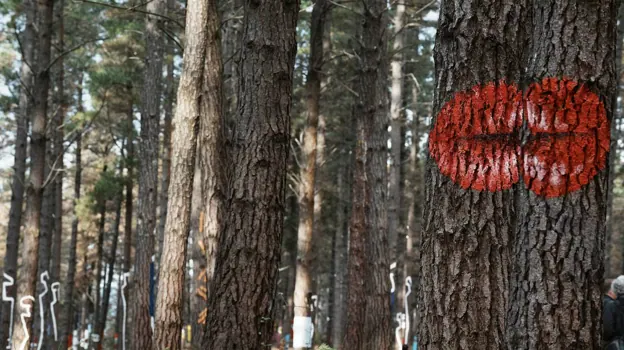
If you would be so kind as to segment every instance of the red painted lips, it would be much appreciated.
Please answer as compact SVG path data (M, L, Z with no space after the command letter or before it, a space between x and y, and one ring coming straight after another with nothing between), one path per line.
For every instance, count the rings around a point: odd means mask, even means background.
M477 86L468 91L458 93L444 105L430 134L429 149L441 172L463 188L468 189L495 191L508 189L520 180L520 174L528 188L537 194L547 197L556 197L579 189L590 181L605 166L610 143L610 131L605 109L599 97L584 85L569 79L546 78L540 83L532 84L524 96L515 85L502 82ZM525 117L530 134L521 147L520 132Z

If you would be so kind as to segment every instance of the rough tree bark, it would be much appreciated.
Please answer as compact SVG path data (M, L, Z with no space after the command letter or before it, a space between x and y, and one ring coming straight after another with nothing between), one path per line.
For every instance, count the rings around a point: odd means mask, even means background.
M321 94L322 66L324 57L323 52L323 44L325 25L325 16L329 7L329 2L325 0L317 0L314 4L311 19L310 48L310 55L306 83L306 90L307 96L306 100L307 116L302 148L302 164L305 164L300 168L299 185L299 217L297 247L297 259L294 298L294 317L311 317L310 297L313 292L312 285L313 238L315 215L315 198L317 155L317 130L319 122L319 105ZM294 333L295 338L304 337ZM299 350L303 347L294 347Z
M519 82L523 66L526 1L509 0L485 1L462 0L441 2L439 27L436 39L436 94L434 104L435 125L429 136L429 156L425 172L425 204L423 217L420 302L421 312L419 347L425 350L442 349L505 349L505 315L507 306L509 247L515 215L513 209L513 184L518 181L518 155L512 128L523 122L517 116L521 93L499 81L510 83ZM458 106L467 98L473 98L473 108L462 111ZM468 124L475 127L461 129Z
M35 295L37 280L38 255L41 212L45 169L46 133L49 85L50 81L49 68L51 49L51 44L53 9L53 0L37 0L37 26L38 30L36 75L34 82L34 109L32 119L31 143L30 152L31 167L26 192L26 208L25 213L23 246L22 251L22 266L20 272L17 300L28 295ZM32 318L27 318L24 326L19 318L19 313L16 313L15 331L13 335L13 344L20 345L31 333ZM34 304L31 310L35 311Z
M296 38L295 33L299 4L297 0L280 1L270 0L261 2L249 1L246 5L243 45L241 53L238 110L233 133L230 159L227 164L228 170L228 186L224 211L224 223L219 241L214 277L211 282L208 303L207 329L202 347L212 349L258 349L268 346L272 334L275 306L272 301L275 295L283 227L286 181L286 172L289 149L292 83L296 50Z
M33 0L26 0L22 2L22 7L25 13L25 28L20 37L22 59L20 73L21 86L19 96L19 108L16 117L15 151L13 168L14 172L11 187L11 201L9 215L8 230L6 240L6 254L4 258L4 273L17 281L17 268L24 197L29 118L32 111L33 102L31 97L33 84L33 75L35 35L34 25L36 8ZM10 319L10 303L3 303L0 315L0 340L3 347L10 343L11 337L9 333ZM9 297L16 297L16 283L7 290Z
M356 104L353 110L357 122L355 160L353 173L352 208L350 227L348 268L349 278L347 308L347 329L343 345L343 349L380 350L387 350L392 348L393 341L388 294L390 290L389 271L388 233L386 204L387 184L387 147L388 133L386 53L386 2L382 0L367 0L363 2L363 13L360 46L358 50L359 59Z
M528 141L524 148L524 185L518 196L518 222L513 249L513 271L510 286L510 310L508 316L508 345L510 349L601 349L601 315L607 187L607 154L609 150L609 122L613 114L612 98L616 91L615 52L616 0L585 1L575 0L558 0L549 3L531 2L532 15L529 58L524 80L531 84L525 93L525 119L529 122L523 138Z
M139 180L137 237L132 293L133 291L132 306L133 310L132 337L132 346L137 349L150 349L152 345L152 333L150 309L151 294L150 267L154 252L154 243L156 227L158 160L160 121L160 112L161 86L163 66L163 40L164 34L160 28L164 25L162 17L152 16L147 16L145 32L146 51L144 76L141 97L141 122L139 150ZM147 3L146 10L151 13L164 14L166 0L155 0Z
M337 181L337 187L338 199L335 231L334 234L332 252L333 260L332 264L333 278L333 285L331 286L333 293L331 320L331 344L334 349L342 349L342 342L344 334L346 297L347 257L347 245L348 241L347 218L348 189L345 183L345 179L349 174L348 169L339 170Z
M199 161L203 178L211 183L202 183L202 197L207 193L211 193L211 197L220 192L215 187L222 186L219 180L223 177L217 173L221 171L220 153L222 125L221 107L222 91L222 75L221 48L219 28L221 23L217 14L217 0L189 2L186 23L187 41L185 47L183 62L184 67L179 86L172 141L172 168L168 210L169 214L165 227L165 238L161 266L156 322L156 347L160 349L181 349L180 333L183 323L183 313L184 280L187 255L187 243L190 226L192 197L196 161L198 132L201 133L201 157ZM208 206L204 221L211 220L214 227L209 227L213 231L218 230L218 209ZM201 198L202 202L211 203L215 201L211 198Z
M78 236L78 226L79 222L77 210L77 205L81 195L82 165L82 130L77 130L75 156L74 198L73 199L73 217L72 221L68 265L65 292L63 300L64 305L63 308L64 312L60 330L60 344L67 344L69 338L73 331L74 321L74 289L77 260L76 255ZM82 77L78 84L77 94L78 98L77 113L83 113L82 94Z

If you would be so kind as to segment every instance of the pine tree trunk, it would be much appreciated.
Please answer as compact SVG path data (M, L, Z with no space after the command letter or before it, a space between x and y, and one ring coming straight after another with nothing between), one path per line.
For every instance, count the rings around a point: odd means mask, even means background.
M173 107L175 99L174 76L174 44L173 40L168 40L166 46L165 53L167 74L165 80L165 88L163 138L162 157L161 186L159 204L160 211L159 216L158 239L159 239L158 252L156 260L159 264L163 249L165 225L167 215L168 191L171 175L171 143L172 125ZM173 14L174 1L168 0L169 15Z
M127 86L126 89L130 97L128 101L128 109L126 113L127 121L127 134L126 170L125 195L125 201L123 251L123 266L122 271L124 274L129 272L132 262L132 232L133 210L134 204L133 199L134 177L134 171L135 157L134 144L135 130L133 124L134 119L133 112L132 86ZM130 301L130 284L123 290L125 301ZM132 303L128 302L126 314L131 315ZM125 339L121 338L120 342L130 342L130 338L126 334ZM131 327L127 327L126 332L131 331ZM124 320L120 318L121 322Z
M20 71L20 79L22 84L19 96L19 108L16 117L15 149L14 160L14 172L11 185L11 202L9 214L8 230L6 240L6 254L4 258L4 273L17 281L17 274L20 234L24 197L25 172L26 168L28 133L29 120L32 110L33 102L31 96L33 84L33 74L31 67L34 63L34 54L35 36L34 25L36 8L33 0L26 0L22 2L22 7L25 13L25 28L20 38L22 53L22 59ZM0 348L10 344L11 337L9 333L10 323L10 303L2 303L2 312L0 312ZM7 289L7 296L15 298L17 284L15 283Z
M7 296L15 298L17 285L17 260L19 251L20 231L22 223L22 214L24 199L24 185L25 181L28 134L28 119L31 115L33 103L31 96L33 84L33 73L31 69L34 64L34 56L35 34L34 25L36 8L33 0L22 1L22 7L26 15L24 28L24 32L20 36L20 40L22 52L22 61L20 71L20 77L21 85L19 97L19 109L15 117L16 121L15 142L15 154L13 166L13 177L11 183L11 205L9 212L8 230L6 240L6 254L4 258L4 273L14 279L14 284L7 288ZM11 311L9 303L2 303L2 309L0 313L0 346L3 347L11 344L11 334L9 334L10 318Z
M333 241L332 253L333 259L332 263L333 279L332 287L333 294L331 314L331 344L334 349L342 349L342 342L344 334L346 295L346 289L347 245L348 238L346 220L346 206L348 195L347 185L345 187L345 178L349 171L345 170L339 170L337 181L338 204L335 229Z
M510 84L519 81L523 67L526 6L524 1L501 0L497 1L482 1L465 0L458 2L443 1L441 6L439 27L436 40L436 91L434 111L436 125L430 134L429 143L430 156L426 169L424 221L422 247L420 302L422 306L418 347L424 350L457 348L468 349L505 349L505 317L507 306L509 247L515 215L513 208L513 184L518 181L517 149L512 132L504 133L506 124L518 125L519 119L505 120L505 126L497 126L498 138L492 140L481 134L475 135L475 140L463 140L459 126L476 123L485 124L489 121L480 108L464 113L459 112L447 113L454 100L479 89L491 89L493 94L474 93L475 99L486 99L492 95L509 99L500 104L512 119L516 117L519 93L513 94L515 89L497 81L502 80ZM494 174L495 164L489 164L493 158L502 158L502 152L508 153L504 161L510 173ZM467 172L454 172L448 169L457 162L474 161ZM466 153L454 154L456 147L466 147ZM441 171L455 177L456 184ZM494 155L486 158L485 152L490 152ZM440 149L447 144L450 150ZM489 100L482 103L499 103Z
M61 278L61 267L63 232L63 191L64 157L65 153L64 146L64 124L67 105L65 100L64 79L64 60L61 56L57 62L58 67L57 92L58 109L55 116L55 124L56 128L52 129L54 136L55 173L54 184L54 225L51 250L52 254L50 266L50 279L51 283L60 282ZM64 0L60 0L58 4L58 10L55 14L55 19L58 26L58 51L62 53L64 50ZM49 340L48 344L50 348L58 348L58 343L53 339L54 334L50 334ZM54 318L58 321L60 314L60 304L56 305Z
M298 1L285 1L270 0L260 3L247 3L244 21L244 45L241 52L238 115L232 139L231 156L227 163L229 183L224 214L224 224L219 241L214 277L211 283L208 304L207 330L203 340L203 347L210 349L260 349L269 345L273 327L274 306L272 300L275 296L283 228L286 182L286 173L289 149L292 83L296 50L295 30L299 7Z
M513 268L509 295L508 340L510 349L601 349L601 316L607 186L607 153L609 149L609 123L613 114L612 99L616 90L615 51L616 8L614 0L585 1L575 0L558 0L550 3L532 2L532 29L525 81L532 83L525 93L526 102L525 115L528 121L525 139L532 143L524 148L524 185L518 196L518 224L513 249ZM578 111L573 119L560 120L563 108Z
M106 273L104 281L104 288L99 317L95 321L94 333L100 335L100 347L104 340L109 304L115 267L117 251L118 240L120 228L123 194L121 190L115 195L115 217L112 229L113 230L112 239L112 243L109 254ZM122 174L123 170L120 163L118 171L120 176Z
M387 180L386 166L387 162L387 132L388 116L387 112L386 49L386 23L385 16L386 2L381 0L366 0L364 4L360 46L358 50L359 62L357 84L358 95L354 113L357 123L357 141L355 151L355 163L353 175L353 191L348 265L349 277L346 333L342 349L375 350L390 350L394 342L391 330L391 317L388 296L390 290L387 216L386 206Z
M98 233L98 237L96 245L95 280L95 300L94 305L95 309L93 321L94 328L92 331L93 334L98 333L97 323L99 322L102 312L101 303L102 268L104 263L103 258L104 239L105 233L106 211L106 199L99 199L97 205L99 212ZM98 343L94 343L90 337L89 342L89 349L95 350ZM103 175L107 171L106 166L104 166Z
M206 203L205 221L211 221L204 228L209 230L207 234L219 231L219 217L221 190L223 176L219 173L223 167L220 158L219 148L222 144L222 118L221 114L222 82L221 44L219 38L220 19L217 15L217 0L206 1L190 1L186 27L188 40L184 52L184 67L178 91L178 103L174 123L172 143L172 177L168 212L171 213L165 225L165 242L161 265L157 317L156 347L160 349L181 349L180 332L183 325L184 281L187 253L187 242L190 225L198 133L201 133L201 155L199 162L202 173L202 203Z
M76 254L78 238L78 220L77 205L81 195L82 165L81 157L82 149L82 130L79 130L76 138L75 161L74 195L73 202L73 214L70 243L67 278L65 284L65 290L63 310L63 322L61 322L60 335L60 344L68 344L68 339L74 330L74 290L77 261ZM83 113L82 94L82 79L79 80L77 94L78 100L77 113Z
M405 5L404 1L397 1L393 22L394 34L393 52L391 64L391 84L390 119L390 141L391 145L388 196L388 234L390 253L390 263L394 262L399 254L397 247L399 246L398 239L404 235L399 235L401 201L402 197L401 192L401 156L403 145L402 133L403 121L403 92L404 76L403 71L404 61L402 52L404 45L403 35L405 31L404 25Z
M133 316L132 331L133 347L139 349L150 349L152 345L152 333L150 307L152 297L150 267L152 263L157 220L156 216L159 142L161 85L163 66L163 32L159 27L164 25L161 17L147 15L145 33L146 49L144 78L142 91L141 120L139 151L139 180L137 239L136 243L135 266L132 291ZM155 0L147 3L146 10L151 13L164 14L166 0Z
M37 276L39 241L39 236L41 225L41 215L45 167L47 110L48 104L48 92L50 79L48 67L50 60L53 8L53 0L38 0L37 4L38 32L36 73L34 84L34 109L32 121L30 156L31 167L26 192L26 205L22 254L22 265L20 273L17 301L21 300L22 297L35 295L38 276ZM13 337L13 344L19 345L31 334L33 318L27 318L24 326L16 316L15 331ZM32 312L36 309L34 304Z
M306 82L307 102L306 100L307 118L302 148L302 161L305 166L301 167L299 179L299 214L297 260L294 296L294 317L311 317L310 298L313 293L312 285L313 236L315 213L315 196L317 152L317 131L319 119L319 103L321 95L321 80L323 60L323 44L325 25L325 16L328 9L328 3L324 0L317 0L312 11L310 41L310 59ZM294 334L294 337L304 339L303 335ZM293 347L297 350L304 349L303 347Z

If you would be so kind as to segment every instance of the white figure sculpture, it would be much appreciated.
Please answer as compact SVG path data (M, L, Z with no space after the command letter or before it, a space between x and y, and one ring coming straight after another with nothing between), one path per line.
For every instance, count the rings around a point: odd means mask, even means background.
M402 313L397 313L396 318L397 326L395 329L395 335L396 341L399 347L400 348L403 343L401 339L401 329L405 329L406 325L406 315Z
M391 287L391 293L394 293L395 291L395 285L394 274L394 270L396 267L397 263L395 262L393 262L390 266L390 272L391 270L389 277L390 275Z
M2 296L2 302L8 302L11 304L10 309L9 332L7 337L8 341L7 342L6 349L12 349L12 342L13 322L14 314L15 298L8 296L7 288L14 285L14 279L8 274L4 273L3 276L5 280L3 283Z
M29 295L21 298L20 301L20 306L23 311L22 311L20 315L22 326L26 335L24 339L20 345L20 350L25 350L27 345L30 339L30 335L27 327L26 318L32 318L31 312L34 301L35 303L35 298ZM31 301L27 305L26 301Z
M128 283L128 278L130 274L131 273L127 272L123 274L123 280L122 284L121 291L123 310L122 334L122 350L125 350L126 340L126 327L127 309L127 305L125 295L125 291L124 291Z
M405 318L405 333L404 344L408 344L407 343L409 336L410 319L408 307L408 298L411 293L412 280L411 277L412 276L408 276L405 281L405 286L407 290L407 291L404 298Z
M55 304L58 302L60 293L60 284L59 282L55 282L51 284L52 297L53 299L50 305L50 310L53 326L54 341L58 341L57 325L56 321L55 308Z
M45 333L45 321L44 298L46 294L47 294L49 290L47 281L49 277L48 271L44 271L40 276L40 282L43 284L44 290L39 296L39 303L40 307L39 311L40 315L40 332L39 341L37 346L37 350L41 350L43 344Z

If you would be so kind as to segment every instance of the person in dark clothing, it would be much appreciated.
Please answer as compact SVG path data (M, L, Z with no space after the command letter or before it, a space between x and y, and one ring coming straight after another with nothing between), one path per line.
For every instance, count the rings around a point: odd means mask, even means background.
M620 276L612 282L610 290L603 298L603 348L607 346L620 337L624 337L624 276Z

